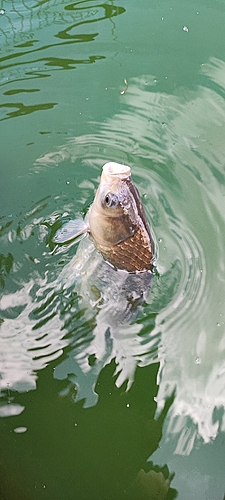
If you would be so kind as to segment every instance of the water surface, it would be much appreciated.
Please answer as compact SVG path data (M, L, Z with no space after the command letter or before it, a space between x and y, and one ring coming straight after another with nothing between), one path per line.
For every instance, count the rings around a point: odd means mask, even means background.
M0 7L0 80L2 92L0 107L1 134L0 261L0 315L1 431L0 492L3 499L80 498L223 499L225 492L224 470L225 392L224 288L225 280L224 249L225 177L224 173L225 71L223 30L225 9L222 3L184 2L110 1L104 4L94 1L71 2L54 0L43 2L1 2ZM87 238L78 245L57 248L53 243L53 236L62 223L85 213L98 186L102 165L107 161L117 161L129 165L143 201L155 243L155 272L149 293L149 283L129 284L127 292L124 276L108 269ZM146 301L131 307L141 290ZM126 292L117 294L117 285Z

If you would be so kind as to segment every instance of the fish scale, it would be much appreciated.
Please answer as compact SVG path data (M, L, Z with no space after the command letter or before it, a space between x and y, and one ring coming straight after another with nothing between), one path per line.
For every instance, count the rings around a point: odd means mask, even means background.
M114 266L119 269L125 269L129 272L143 271L148 270L152 270L152 252L150 239L145 229L141 227L137 230L133 236L126 240L114 246L109 247L100 245L97 245L98 250L100 251L104 258L110 262Z

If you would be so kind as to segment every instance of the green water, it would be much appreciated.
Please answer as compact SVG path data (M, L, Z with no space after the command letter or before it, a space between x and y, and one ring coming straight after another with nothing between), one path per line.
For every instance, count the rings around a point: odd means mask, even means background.
M225 450L225 343L224 320L225 279L224 249L225 189L225 69L224 46L225 3L217 1L186 1L112 0L102 4L93 0L71 3L66 0L11 2L2 0L0 4L0 136L1 140L0 231L0 500L138 499L223 500L225 492L224 454ZM97 274L99 261L86 241L58 250L51 240L61 223L83 214L93 199L105 161L116 161L129 165L143 200L155 243L155 264L158 272L153 277L150 295L135 316L126 317L122 283L115 272ZM99 312L94 305L100 293L103 305Z

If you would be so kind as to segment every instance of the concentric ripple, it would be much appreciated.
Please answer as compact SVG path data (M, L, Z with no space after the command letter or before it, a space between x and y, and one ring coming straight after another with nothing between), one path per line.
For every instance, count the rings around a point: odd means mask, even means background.
M177 436L177 453L190 453L198 434L207 442L216 436L219 423L214 421L215 408L225 406L224 353L224 292L225 288L224 251L225 239L224 224L224 197L225 193L224 162L225 152L224 148L225 116L224 92L225 84L225 63L214 58L200 69L210 84L192 91L171 95L155 92L156 81L153 76L145 76L129 81L129 91L121 97L121 109L119 113L99 126L99 134L72 138L56 152L50 152L37 160L35 167L37 171L45 166L67 160L74 161L78 159L94 168L111 159L130 165L143 197L147 213L156 234L157 266L161 276L154 279L149 304L156 313L156 323L151 335L161 335L161 346L158 352L160 363L158 403L159 409L174 387L177 394L171 409L169 432ZM191 418L192 424L187 434L185 430L186 421ZM152 362L147 353L143 363ZM212 89L209 81L215 83ZM225 427L224 419L220 424Z

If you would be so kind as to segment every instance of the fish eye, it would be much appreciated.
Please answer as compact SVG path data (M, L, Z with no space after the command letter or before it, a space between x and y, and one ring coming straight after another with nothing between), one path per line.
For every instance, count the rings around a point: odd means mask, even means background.
M118 198L115 194L111 193L107 193L104 199L104 202L107 208L113 208L117 206L118 204Z

